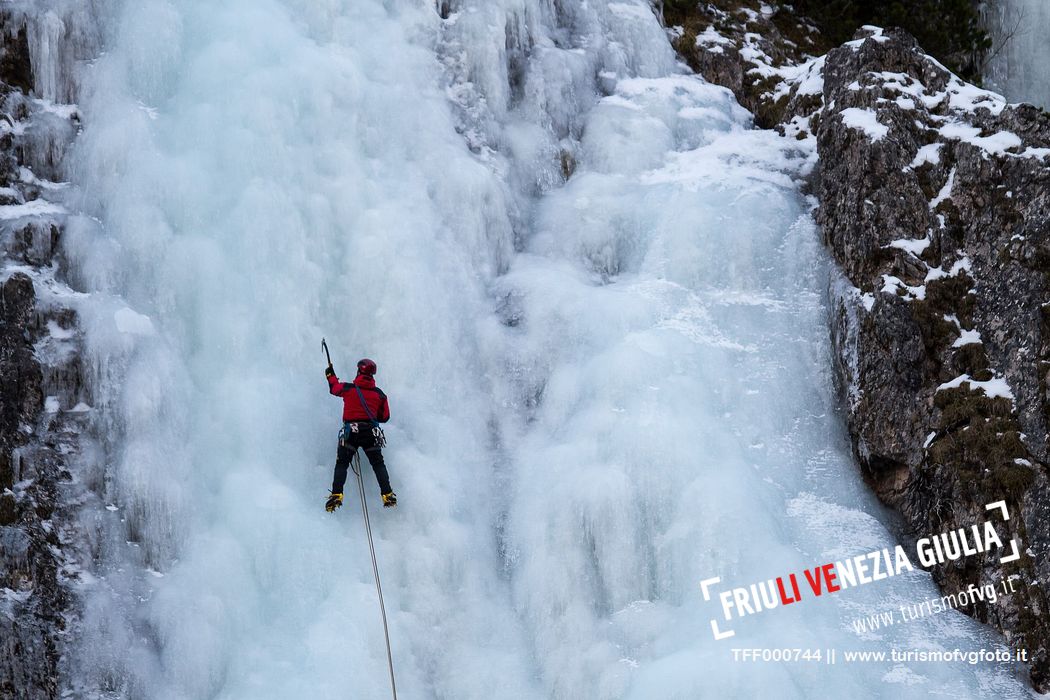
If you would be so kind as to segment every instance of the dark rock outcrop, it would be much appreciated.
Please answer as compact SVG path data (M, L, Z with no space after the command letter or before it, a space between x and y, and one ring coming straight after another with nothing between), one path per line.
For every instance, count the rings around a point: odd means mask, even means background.
M60 191L55 156L74 134L75 114L33 97L27 18L11 10L0 11L0 25L4 39L0 48L0 195L0 699L59 698L63 686L62 661L67 639L73 634L77 617L76 590L85 556L75 517L83 488L73 473L79 460L85 395L81 382L80 345L75 313L66 305L71 292L62 282L57 248L62 231L61 204L54 200Z
M1026 105L1008 106L1000 97L962 82L926 54L904 32L865 30L851 44L829 52L824 67L823 109L817 131L819 220L830 250L843 274L832 290L834 342L847 403L847 419L861 466L879 496L902 513L915 533L948 531L987 520L986 504L1005 499L1012 515L1008 528L1027 553L1014 563L999 564L1000 552L935 566L933 576L946 591L1015 577L1019 590L995 605L977 604L965 611L1001 629L1010 644L1031 650L1033 683L1041 690L1050 689L1050 618L1044 586L1050 574L1050 521L1047 517L1047 369L1046 306L1050 298L1050 115Z
M933 577L946 593L1011 577L1017 590L994 605L978 603L962 610L1000 629L1011 646L1030 650L1032 684L1041 691L1050 690L1050 612L1045 587L1050 578L1050 481L1047 477L1050 362L1050 115L1028 105L1007 105L1000 97L963 82L923 52L912 37L900 31L863 28L852 41L821 56L810 57L822 43L817 37L804 47L784 35L783 26L809 27L786 6L737 0L717 0L675 20L678 50L708 79L730 88L756 115L757 123L816 145L819 160L809 185L819 199L818 220L838 270L831 288L831 330L847 422L861 469L878 496L902 515L911 537L948 531L990 519L985 505L1005 499L1012 517L1005 526L1020 544L1021 558L1003 565L999 553L961 559L932 568Z
M0 649L0 698L57 697L59 689L59 641L67 628L65 614L69 606L69 594L64 584L62 568L69 563L61 552L64 523L56 523L55 510L61 507L60 483L69 479L62 450L72 447L73 441L59 429L57 416L41 421L46 386L43 368L35 356L33 341L45 316L38 312L33 282L26 274L17 271L0 284L0 396L4 396L0 416L0 560L4 564L0 574Z

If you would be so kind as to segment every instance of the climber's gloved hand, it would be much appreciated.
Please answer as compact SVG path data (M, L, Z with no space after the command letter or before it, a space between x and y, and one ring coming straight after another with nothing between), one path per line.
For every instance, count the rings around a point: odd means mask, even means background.
M325 370L325 376L328 377L334 376L335 374L333 365L329 364Z

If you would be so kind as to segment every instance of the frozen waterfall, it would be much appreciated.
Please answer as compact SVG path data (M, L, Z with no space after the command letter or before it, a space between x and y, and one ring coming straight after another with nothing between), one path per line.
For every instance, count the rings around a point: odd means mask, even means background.
M218 698L388 698L384 647L365 541L353 497L335 517L324 513L341 407L326 391L319 340L327 335L337 370L346 375L360 355L374 357L392 409L387 459L400 506L373 514L401 697L468 700L846 696L1027 695L1010 665L891 663L826 664L733 662L730 647L976 649L999 643L988 630L955 611L859 636L850 621L939 595L927 574L917 572L737 621L733 640L714 641L699 581L714 576L739 586L896 543L855 470L833 399L824 298L830 271L797 181L812 164L813 147L755 130L730 93L687 73L645 0L240 0L101 1L103 50L80 78L84 128L70 162L79 208L64 242L81 286L91 291L79 308L88 333L107 508L88 515L102 563L88 589L77 689L83 697Z
M997 0L986 5L985 20L993 40L990 59L985 72L989 87L1000 92L1011 102L1028 102L1050 109L1050 77L1047 70L1050 65L1050 3L1045 0Z

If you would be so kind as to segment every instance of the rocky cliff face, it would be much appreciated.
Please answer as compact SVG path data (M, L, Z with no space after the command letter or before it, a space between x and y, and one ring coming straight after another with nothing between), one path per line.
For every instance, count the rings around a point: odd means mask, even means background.
M1008 525L1024 552L1018 561L1000 565L1000 555L964 558L933 568L932 575L946 593L1011 577L1018 591L994 605L978 603L962 610L1000 629L1012 646L1029 648L1034 687L1050 691L1050 611L1044 586L1050 579L1050 484L1047 480L1050 344L1050 115L1028 105L1007 105L1001 97L963 82L930 57L906 33L863 27L852 42L817 57L818 39L805 46L787 39L784 26L809 27L783 7L728 1L702 4L690 30L675 30L679 49L705 77L735 90L765 125L815 145L819 159L810 184L820 203L817 217L839 272L830 290L832 334L848 425L860 467L879 497L902 514L912 537L947 531L987 520L986 504L1005 499L1011 515Z
M1048 287L1050 240L1050 115L1028 105L1007 106L1001 98L960 81L921 51L908 34L867 32L853 45L831 51L824 66L824 107L816 134L821 166L815 187L821 203L818 218L842 276L832 290L834 342L848 407L847 418L861 464L880 497L903 513L914 532L942 532L986 520L986 504L1005 498L1013 515L1010 525L1028 555L1002 566L998 555L963 559L933 570L945 591L1017 577L1023 584L1005 603L972 606L967 612L1002 629L1011 644L1033 650L1032 678L1041 690L1050 683L1050 618L1043 584L1050 575L1047 458Z
M0 47L0 698L58 698L62 685L62 657L76 620L75 594L85 553L75 514L86 487L76 475L82 454L82 424L89 401L81 381L80 345L76 314L70 307L76 295L63 283L58 245L63 231L62 184L58 183L58 164L77 127L75 109L34 97L34 68L30 58L29 17L7 9L0 14L3 43Z

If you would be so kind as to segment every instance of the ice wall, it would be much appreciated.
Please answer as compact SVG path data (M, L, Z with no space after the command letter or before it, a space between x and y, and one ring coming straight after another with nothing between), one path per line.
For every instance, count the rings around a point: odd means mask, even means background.
M733 665L723 642L713 642L697 584L711 574L742 583L892 543L852 468L831 400L822 296L826 266L795 179L810 166L811 148L756 131L728 92L683 72L647 3L637 2L311 0L147 1L112 4L103 18L107 47L83 78L84 130L73 163L82 214L72 222L65 246L92 298L83 305L96 375L96 423L108 440L107 503L89 522L103 563L90 589L81 664L82 694L170 698L386 697L385 655L361 524L352 504L331 517L321 507L331 475L339 406L326 392L319 338L326 334L344 376L362 354L374 357L393 412L387 455L400 506L373 514L400 687L404 698L661 698L742 695L870 694L888 681L897 697L1022 692L1009 667ZM899 601L936 594L926 575L918 575L741 623L738 640L749 645L827 646L859 643L848 620ZM987 632L953 613L892 631L881 643L988 645Z
M1000 92L1011 102L1028 102L1050 109L1050 42L1046 39L1050 31L1050 4L1044 0L997 0L984 5L985 22L994 42L985 74L989 87Z

